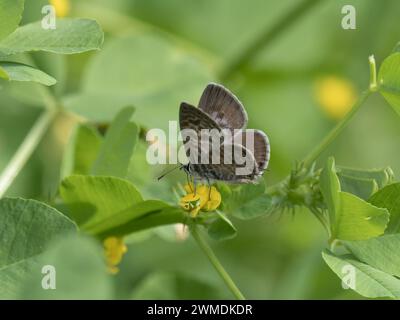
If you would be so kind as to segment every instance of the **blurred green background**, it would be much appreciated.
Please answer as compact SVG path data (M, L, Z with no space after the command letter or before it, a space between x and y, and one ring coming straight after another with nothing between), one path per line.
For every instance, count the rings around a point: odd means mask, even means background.
M177 120L179 103L184 100L196 105L205 86L209 81L220 82L219 72L260 34L272 26L300 1L264 0L72 0L59 2L59 6L68 4L62 15L97 19L106 34L102 51L70 56L58 56L41 53L19 59L33 62L59 81L52 89L67 111L57 121L6 195L47 200L54 196L58 184L63 151L76 118L69 110L95 123L109 122L119 109L130 103L137 108L133 119L146 128L166 128L169 120ZM368 56L374 53L378 66L400 39L398 24L399 1L393 0L321 1L257 54L246 66L222 82L241 99L249 114L249 127L264 130L270 138L272 150L270 169L264 176L268 186L287 175L294 161L302 159L315 146L343 115L356 96L367 87L369 79ZM325 299L358 298L357 294L342 288L339 278L323 263L320 253L326 242L324 232L313 216L305 210L299 210L294 217L287 215L235 222L239 235L233 240L212 244L225 267L248 299ZM172 226L151 233L147 232L128 239L128 251L115 278L115 294L120 298L232 298L220 278L192 240L178 241ZM324 157L334 155L338 164L363 168L391 166L395 173L400 172L399 150L400 126L394 112L380 96L374 95L363 107L349 126L325 153ZM40 112L43 105L37 85L0 82L0 169L4 168ZM160 169L151 167L143 162L144 147L137 151L132 162L131 179L144 194L168 198L154 180ZM357 30L345 30L341 28L342 8L346 4L354 4L357 14ZM23 24L42 19L41 8L47 1L31 0L26 3ZM186 177L178 174L173 177L184 183Z

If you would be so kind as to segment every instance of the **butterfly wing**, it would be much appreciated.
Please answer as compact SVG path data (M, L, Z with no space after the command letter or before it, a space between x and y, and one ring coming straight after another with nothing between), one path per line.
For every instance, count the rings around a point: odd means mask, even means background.
M215 129L219 131L221 130L217 123L201 110L187 103L183 102L180 106L179 120L181 132L183 136L184 142L185 151L188 158L191 163L196 163L200 162L200 155L209 155L212 147L211 142L206 150L201 149L202 145L201 146L200 139L201 129L208 129L210 130ZM185 130L193 131L193 135L188 136L186 133L191 133ZM197 150L197 154L196 154L190 150Z
M185 151L191 165L192 174L200 178L225 181L225 182L242 183L254 182L263 172L268 164L270 152L269 142L267 137L262 131L254 130L240 130L246 127L247 123L247 115L245 109L237 98L228 90L222 86L217 84L209 84L204 91L200 100L198 108L186 103L181 104L179 117L181 130L189 129L195 133L195 137L184 138ZM200 142L200 134L202 129L215 129L219 132L224 129L228 129L229 132L239 129L239 132L234 138L221 138L219 146L215 146L211 143L205 148ZM220 159L219 163L213 163L212 158L216 148L219 148L219 155ZM254 137L251 144L247 137L247 133L252 133ZM201 160L201 154L209 159L208 164ZM231 150L227 156L228 163L225 158L225 152L230 149ZM240 136L241 139L239 143L236 142L236 136ZM197 150L197 155L193 156L192 150ZM241 159L237 158L235 154L242 155Z
M187 103L182 102L180 106L179 121L181 130L186 129L192 129L199 133L201 129L216 129L221 130L220 126L216 122L216 121L206 114L201 110Z
M207 85L200 99L199 108L207 114L222 128L231 129L242 129L246 127L248 118L245 109L237 97L222 85L211 83Z
M238 133L234 138L235 143L241 144L246 148L251 151L254 156L257 166L259 172L264 171L267 167L269 162L270 156L270 145L269 140L266 134L259 130L251 129L247 129Z
M219 154L220 160L218 164L210 162L209 164L190 164L194 175L196 175L200 178L206 179L223 181L233 183L247 183L254 182L259 175L254 156L250 150L246 149L243 145L237 144L230 144L228 143L221 146ZM224 160L225 153L228 153L228 163ZM234 154L241 156L241 160Z

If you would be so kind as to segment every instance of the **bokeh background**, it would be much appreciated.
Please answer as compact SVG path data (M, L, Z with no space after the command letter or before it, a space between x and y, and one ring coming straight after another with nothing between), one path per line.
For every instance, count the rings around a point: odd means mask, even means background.
M6 195L47 200L55 196L59 182L63 152L74 124L82 118L100 124L109 122L119 109L127 105L134 105L137 109L133 119L145 128L166 128L169 120L177 120L179 103L184 100L195 105L208 81L220 82L220 72L257 37L270 28L300 1L278 0L61 0L56 2L59 16L92 18L98 20L105 33L103 50L72 56L59 56L42 53L19 59L30 61L57 79L58 83L51 89L67 111L57 121ZM361 91L367 87L369 79L368 56L374 53L378 66L400 39L398 19L400 8L399 0L321 1L262 49L242 68L221 81L241 99L249 114L249 127L264 130L270 138L272 149L270 169L264 176L268 186L287 175L295 160L301 160L347 112ZM327 299L360 298L356 293L342 289L340 281L324 263L319 252L327 244L324 231L312 215L305 210L297 210L295 216L283 215L235 222L239 235L233 240L211 243L226 268L248 299ZM178 240L179 231L172 226L129 237L128 251L115 278L115 294L120 298L232 298L206 258L191 239ZM350 124L322 156L334 155L338 164L364 168L392 167L395 173L400 173L399 150L400 127L398 118L381 96L373 95ZM0 82L0 170L4 168L41 111L42 103L37 85ZM160 170L144 163L144 142L135 153L130 170L130 178L146 195L169 199L170 189L154 181ZM26 2L23 24L42 19L41 9L48 1L31 0ZM357 30L345 30L341 28L342 8L346 4L354 4L357 14ZM184 181L186 176L177 174L164 183Z

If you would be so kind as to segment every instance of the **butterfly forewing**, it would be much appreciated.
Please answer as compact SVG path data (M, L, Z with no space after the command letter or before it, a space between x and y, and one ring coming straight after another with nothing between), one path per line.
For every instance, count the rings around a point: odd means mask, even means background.
M191 135L186 138L184 136L184 145L186 154L190 162L195 163L201 162L201 157L203 154L203 159L208 157L209 159L212 155L212 150L211 150L213 146L211 142L207 145L201 144L201 130L204 129L210 130L214 129L221 132L221 129L216 122L212 119L206 114L199 109L187 103L183 102L180 107L180 116L179 114L180 128L183 135L189 132L187 130L195 132L195 136ZM189 151L197 149L197 154L192 153ZM210 164L211 160L208 161Z
M221 128L234 129L242 129L246 127L247 123L247 113L238 98L227 89L220 85L211 83L205 89L200 99L199 108L211 117Z

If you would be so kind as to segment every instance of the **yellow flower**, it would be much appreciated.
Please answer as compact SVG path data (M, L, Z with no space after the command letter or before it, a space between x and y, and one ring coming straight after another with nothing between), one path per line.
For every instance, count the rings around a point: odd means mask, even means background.
M103 243L108 270L111 274L116 274L119 270L117 266L121 261L123 256L127 251L127 248L122 238L114 237L112 237L114 236L106 238L103 242Z
M207 187L207 193L206 195L208 200L202 208L202 210L207 211L212 211L217 209L221 203L221 195L218 191L214 186L211 187L211 191L209 194L209 190Z
M343 118L352 107L356 100L356 91L352 83L345 79L334 76L327 76L318 80L315 87L315 97L318 103L325 112L329 117L337 120Z
M200 205L200 195L192 193L190 193L180 199L180 206L186 211L190 212L190 215L193 217L197 216L197 215L201 208Z
M200 210L205 211L212 211L217 209L221 203L221 196L217 189L213 185L211 188L205 185L201 185L197 186L195 195L194 191L194 187L191 183L190 185L185 185L184 188L188 194L181 198L181 205L185 210L190 211L192 216L195 217ZM183 202L187 202L187 199L195 199L197 200L195 210L193 213L194 208L188 209L182 206L182 200L186 200Z
M64 17L68 15L70 11L70 1L68 0L49 0L50 4L54 6L55 8L57 17Z

